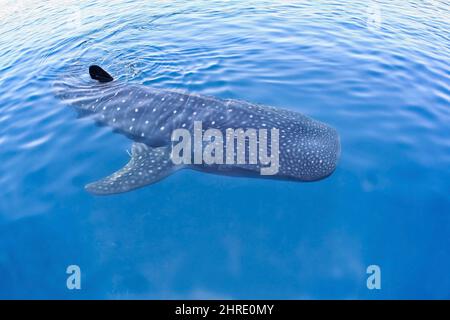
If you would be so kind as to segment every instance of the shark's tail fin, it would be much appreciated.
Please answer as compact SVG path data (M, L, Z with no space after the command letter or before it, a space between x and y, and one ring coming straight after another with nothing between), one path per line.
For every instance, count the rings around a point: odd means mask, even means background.
M107 177L95 182L86 185L86 190L93 194L102 195L107 195L121 193L142 187L156 182L168 176L175 171L182 168L182 166L174 165L170 157L171 148L166 146L157 148L152 148L142 143L134 143L132 149L132 157L126 166L118 171Z
M103 69L100 67L96 65L91 65L89 68L89 73L92 79L97 80L100 82L109 82L114 80L112 76Z

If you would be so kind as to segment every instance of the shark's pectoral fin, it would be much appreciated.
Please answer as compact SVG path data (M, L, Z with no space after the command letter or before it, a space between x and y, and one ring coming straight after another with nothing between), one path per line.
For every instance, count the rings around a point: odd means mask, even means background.
M175 171L181 168L181 166L174 165L170 158L170 147L164 146L165 147L152 148L142 143L134 143L132 147L132 156L129 162L122 169L103 179L86 185L86 190L94 194L102 195L106 195L126 192L138 188L154 183L166 177Z

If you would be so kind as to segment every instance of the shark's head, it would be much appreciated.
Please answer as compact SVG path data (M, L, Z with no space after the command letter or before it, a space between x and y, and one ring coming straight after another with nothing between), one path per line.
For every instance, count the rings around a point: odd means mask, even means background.
M91 78L98 81L102 83L109 82L113 81L114 80L112 76L110 74L100 67L96 65L91 65L89 68L89 73Z

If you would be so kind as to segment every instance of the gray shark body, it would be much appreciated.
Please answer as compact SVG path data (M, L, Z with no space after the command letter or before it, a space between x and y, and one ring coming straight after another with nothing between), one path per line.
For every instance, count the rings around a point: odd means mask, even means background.
M297 112L249 103L244 101L218 99L211 97L169 90L164 90L145 86L120 83L111 79L106 82L92 82L81 85L73 85L61 82L56 87L58 97L72 105L83 115L89 115L99 124L109 126L133 140L132 156L127 165L113 174L96 182L87 185L86 189L91 193L104 195L125 192L159 181L179 169L186 168L212 173L239 176L258 177L304 181L315 181L327 177L335 170L340 152L340 142L336 130L320 122L316 121ZM192 132L195 121L201 121L205 130L212 128L224 131L230 128L234 129L243 128L264 129L277 128L279 132L279 171L274 175L261 177L259 164L200 164L176 165L171 161L172 133L175 129L182 128Z

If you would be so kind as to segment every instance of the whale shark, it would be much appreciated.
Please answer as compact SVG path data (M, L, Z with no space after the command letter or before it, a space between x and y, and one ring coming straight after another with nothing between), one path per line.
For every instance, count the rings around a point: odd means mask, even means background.
M131 84L114 79L108 72L96 65L91 65L89 69L90 80L82 83L70 83L62 80L55 84L56 95L65 103L74 107L82 117L89 116L99 125L110 127L116 132L123 134L133 141L129 162L122 168L108 176L84 186L88 192L98 195L108 195L126 192L155 183L181 169L191 169L203 172L231 176L265 178L308 182L321 180L329 176L335 171L340 155L340 140L337 131L332 127L293 110L272 107L234 99L223 99L175 90L155 88L150 86ZM191 162L180 163L173 161L173 150L175 143L173 133L179 130L193 133L201 122L200 134L205 134L211 130L226 135L229 130L241 130L244 139L233 145L224 147L224 152L213 151L213 156L220 159L225 153L236 157L236 150L243 145L244 157L239 161ZM276 148L271 145L265 148L266 153L272 153L277 162L276 170L271 174L265 175L261 174L263 163L251 161L250 155L262 148L258 142L256 149L247 143L250 139L250 129L259 134L274 137L276 132ZM212 142L202 137L199 141L202 146ZM186 148L182 153L184 157L195 151ZM221 140L216 136L215 141Z

